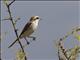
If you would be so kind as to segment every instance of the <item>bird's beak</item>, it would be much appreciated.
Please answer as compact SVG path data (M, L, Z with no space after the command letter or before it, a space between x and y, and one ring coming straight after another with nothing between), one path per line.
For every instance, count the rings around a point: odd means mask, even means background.
M39 19L42 20L42 18Z

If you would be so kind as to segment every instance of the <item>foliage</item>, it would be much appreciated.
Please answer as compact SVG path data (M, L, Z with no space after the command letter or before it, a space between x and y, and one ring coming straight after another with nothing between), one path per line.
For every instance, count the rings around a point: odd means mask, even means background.
M78 27L74 29L66 34L64 37L60 38L58 42L57 41L58 52L58 56L59 60L76 60L79 55L80 51L80 46L76 45L77 46L73 46L75 47L73 48L68 49L64 48L63 42L64 43L63 41L70 35L72 34L77 40L78 41L80 42L80 35L78 34L80 31L80 27Z
M16 60L25 60L25 53L20 49L16 54Z

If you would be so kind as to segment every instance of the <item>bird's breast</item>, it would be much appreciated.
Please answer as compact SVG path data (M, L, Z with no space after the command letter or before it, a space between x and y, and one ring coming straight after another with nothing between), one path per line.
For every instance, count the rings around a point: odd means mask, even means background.
M38 21L34 21L32 24L33 30L37 29L38 25Z

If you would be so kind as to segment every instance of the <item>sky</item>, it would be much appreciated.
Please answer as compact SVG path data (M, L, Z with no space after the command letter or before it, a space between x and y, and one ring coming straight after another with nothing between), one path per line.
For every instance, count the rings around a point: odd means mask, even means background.
M16 1L12 4L11 9L12 15L15 20L18 17L20 17L20 20L16 23L16 27L18 30L19 35L25 25L29 20L31 16L35 16L36 15L40 16L41 20L42 19L39 23L38 29L32 34L32 35L36 37L36 41L31 41L31 39L27 39L32 42L30 44L30 45L25 47L25 50L29 60L58 60L57 54L57 50L55 42L58 41L57 39L64 36L69 30L70 32L72 28L78 26L79 24L80 19L79 14L80 5L78 1ZM16 53L20 48L18 43L15 44L12 48L8 48L8 47L16 38L16 36L14 32L13 27L10 21L1 21L1 38L2 36L1 43L1 51L2 55L1 56L3 60L14 60L15 58ZM70 48L77 44L79 44L79 42L74 39L75 38L71 36L68 38L67 39L65 43L65 47L67 48ZM3 19L9 16L8 15L8 14L6 6L5 6L2 1L1 4L1 19ZM26 43L24 39L21 39L22 44L25 45Z

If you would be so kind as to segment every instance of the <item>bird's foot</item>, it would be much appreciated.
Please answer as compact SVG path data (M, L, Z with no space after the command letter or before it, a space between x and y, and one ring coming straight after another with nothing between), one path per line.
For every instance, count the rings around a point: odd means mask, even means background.
M34 42L36 39L36 37L33 37Z
M28 46L30 43L31 42L27 42Z
M32 36L27 37L30 38L32 38L35 42L36 38L37 37Z

